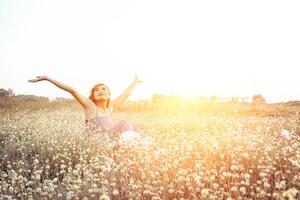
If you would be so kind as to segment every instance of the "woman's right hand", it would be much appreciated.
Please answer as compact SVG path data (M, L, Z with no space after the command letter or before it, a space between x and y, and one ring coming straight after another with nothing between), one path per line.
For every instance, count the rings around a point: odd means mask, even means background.
M27 81L30 82L34 83L40 81L46 80L49 78L46 76L38 76L34 79L31 79Z
M135 76L134 82L137 83L142 83L144 81L141 79L140 78L136 73Z

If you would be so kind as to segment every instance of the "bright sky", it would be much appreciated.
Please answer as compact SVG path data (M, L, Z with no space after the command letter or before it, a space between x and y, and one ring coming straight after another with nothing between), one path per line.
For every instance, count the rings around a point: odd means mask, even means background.
M276 102L300 99L300 81L299 77L300 57L300 1L254 0L249 1L239 0L218 1L160 0L97 0L93 1L33 0L0 0L0 88L11 88L18 94L31 94L52 97L71 97L70 95L46 82L31 84L27 80L43 74L50 76L73 87L86 96L93 85L99 82L106 83L112 91L112 97L116 97L134 78L137 72L144 81L132 94L131 99L148 98L155 93L203 96L246 96L250 97L254 94L261 94L270 102Z

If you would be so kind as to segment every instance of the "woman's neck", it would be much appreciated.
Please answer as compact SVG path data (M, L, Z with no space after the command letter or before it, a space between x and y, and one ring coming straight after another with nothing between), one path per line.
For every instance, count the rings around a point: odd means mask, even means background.
M105 110L107 106L107 101L98 101L94 103L96 104L96 106L101 109Z

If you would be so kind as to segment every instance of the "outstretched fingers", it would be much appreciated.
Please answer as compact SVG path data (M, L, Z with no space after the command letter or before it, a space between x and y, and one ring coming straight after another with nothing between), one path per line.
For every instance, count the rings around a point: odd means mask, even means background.
M135 76L135 82L140 83L144 82L142 81L144 80L140 79L140 78L136 73Z
M37 78L28 80L28 82L32 82L32 83L40 81L45 80L45 76L37 76L35 77Z

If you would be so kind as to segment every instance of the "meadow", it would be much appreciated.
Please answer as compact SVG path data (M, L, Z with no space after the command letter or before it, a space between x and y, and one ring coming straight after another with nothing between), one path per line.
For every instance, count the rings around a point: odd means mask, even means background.
M188 111L177 112L132 112L128 111L116 112L113 117L115 122L125 118L141 131L143 137L138 140L131 140L119 144L119 148L115 149L116 142L104 135L98 134L88 137L85 131L84 116L78 105L72 103L38 102L9 102L9 100L1 100L0 109L0 199L99 199L103 200L112 199L149 199L153 200L168 199L172 200L195 199L234 199L238 200L247 199L300 199L300 113L293 108L281 108L275 112L272 106L253 112L241 112L236 107L234 113L226 113L219 109L215 111L192 112Z

